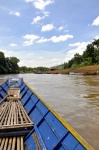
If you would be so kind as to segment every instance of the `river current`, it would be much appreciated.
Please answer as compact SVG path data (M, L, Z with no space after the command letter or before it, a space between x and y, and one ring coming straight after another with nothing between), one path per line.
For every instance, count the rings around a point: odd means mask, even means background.
M68 123L89 143L95 150L99 150L99 76L91 76L71 75L64 75L58 74L54 75L50 74L19 74L17 75L0 75L0 78L17 77L23 77L23 78L34 91L47 103Z

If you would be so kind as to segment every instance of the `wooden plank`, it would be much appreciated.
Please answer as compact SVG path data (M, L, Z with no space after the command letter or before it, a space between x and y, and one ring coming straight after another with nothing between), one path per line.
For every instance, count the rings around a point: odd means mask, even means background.
M15 101L13 107L14 111L14 126L16 123L16 104L15 103L16 103Z
M25 111L24 113L24 110L21 105L22 105L19 101L18 104L19 102L19 107L22 113L23 118L25 122L26 123L30 122L28 121L28 117L27 116Z
M24 145L23 140L23 136L21 136L21 150L24 150Z
M3 138L0 146L0 150L3 150L4 145L5 141L5 138Z
M2 106L1 109L0 113L0 117L2 117L3 114L5 109L6 109L7 105L6 101Z
M10 125L11 116L12 114L11 115L12 111L12 108L10 103L10 111L7 123L7 125Z
M20 109L19 104L18 102L18 111L21 122L21 124L23 124L23 120Z
M7 109L7 113L5 118L4 125L6 125L8 120L8 118L10 111L10 105L7 105L9 106L5 109Z
M16 137L13 137L12 148L12 150L15 150L16 141Z
M4 108L7 103L6 102L1 105L0 106L0 111L4 109Z
M20 147L20 142L21 144L20 137L17 137L17 150L21 150Z
M22 124L10 125L4 125L1 127L0 128L1 130L6 129L4 130L13 129L15 128L16 129L21 128L19 129L23 128L32 127L33 125L34 124L27 123L26 124Z
M4 102L8 95L7 95L0 101L0 105Z
M8 145L8 149L6 150L11 150L12 146L12 136L9 140Z
M4 145L4 149L2 150L7 150L8 138L6 138L5 141Z
M1 120L0 124L3 125L4 120L6 116L8 105L7 107L3 112L2 117L1 115Z
M12 107L11 116L11 125L13 125L13 120L14 118L13 114L14 114L13 106L13 102L11 102L11 109Z
M22 110L23 114L24 114L28 121L28 122L33 123L30 119L25 110L23 106L19 100L18 102Z

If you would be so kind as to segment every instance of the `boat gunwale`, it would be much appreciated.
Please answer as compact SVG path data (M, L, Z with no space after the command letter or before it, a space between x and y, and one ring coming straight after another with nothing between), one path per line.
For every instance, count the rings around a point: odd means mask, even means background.
M23 80L23 82L31 91L31 93L32 91L34 95L35 94L39 99L51 112L64 126L65 127L69 130L72 135L82 144L82 147L83 145L85 149L86 148L88 150L95 150L80 136L67 122L60 116L46 103L33 89Z
M1 86L8 81L6 80L2 82L1 81L0 86Z

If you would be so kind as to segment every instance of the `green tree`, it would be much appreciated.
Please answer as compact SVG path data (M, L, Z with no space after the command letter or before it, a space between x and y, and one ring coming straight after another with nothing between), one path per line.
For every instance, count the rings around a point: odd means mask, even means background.
M5 57L3 52L0 52L0 73L6 73L6 68L4 67L5 65Z
M6 59L3 52L0 52L0 73L4 74L7 73L19 73L19 66L18 65L19 59L15 57L7 57Z
M77 65L81 64L82 60L82 56L78 53L77 52L74 56L74 63Z
M86 62L84 61L89 61L89 58L91 58L92 63L90 64L94 64L95 62L95 57L94 48L93 44L89 44L88 43L87 48L84 52L82 58L83 56L83 61Z

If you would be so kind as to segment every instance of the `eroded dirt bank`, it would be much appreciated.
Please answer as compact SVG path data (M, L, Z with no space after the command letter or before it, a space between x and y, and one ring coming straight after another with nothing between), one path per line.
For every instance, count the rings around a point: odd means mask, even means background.
M99 75L99 65L94 65L90 66L87 66L73 69L70 69L58 70L49 71L48 73L53 74L69 74L70 72L79 73L86 75Z

